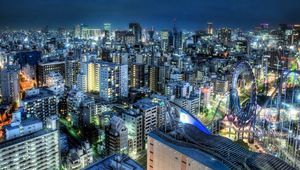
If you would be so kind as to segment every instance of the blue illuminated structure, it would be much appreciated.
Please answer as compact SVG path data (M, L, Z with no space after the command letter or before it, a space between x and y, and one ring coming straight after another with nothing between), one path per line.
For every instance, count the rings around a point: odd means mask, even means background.
M176 104L172 102L169 102L172 107L176 109L179 115L179 122L186 124L190 124L194 126L198 129L205 134L210 135L211 135L211 133L209 129L207 129L207 127L193 115L187 111Z

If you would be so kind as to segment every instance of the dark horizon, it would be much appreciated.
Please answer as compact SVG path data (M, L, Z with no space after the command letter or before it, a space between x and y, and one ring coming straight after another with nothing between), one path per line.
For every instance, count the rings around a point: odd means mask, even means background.
M208 1L200 0L196 1L190 0L175 0L171 2L167 0L149 0L145 1L135 0L124 1L120 0L72 0L29 0L25 1L19 0L0 0L0 27L23 28L40 28L47 25L52 28L57 27L65 27L70 28L78 24L83 23L92 26L102 28L103 23L111 23L113 29L119 28L121 29L128 28L128 22L138 22L145 28L149 28L154 27L156 30L168 28L172 28L174 18L176 18L177 27L184 30L194 30L206 28L207 22L213 22L216 28L224 27L239 28L246 30L253 28L261 23L268 23L272 26L276 26L281 23L292 24L300 23L299 0L288 0L284 1L278 0L266 0L262 2L258 0L249 1L247 0L218 0Z

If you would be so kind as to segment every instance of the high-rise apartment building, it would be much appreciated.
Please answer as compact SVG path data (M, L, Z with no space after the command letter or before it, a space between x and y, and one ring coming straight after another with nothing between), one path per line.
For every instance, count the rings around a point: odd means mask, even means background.
M148 69L148 86L150 90L154 91L158 91L158 87L159 75L159 67L155 66L151 65L153 66L149 66Z
M25 96L21 102L21 107L22 105L26 113L26 118L37 118L39 119L45 124L48 117L53 115L57 115L58 113L58 102L59 100L57 95L56 95L51 91L47 89L43 88L39 88L39 89L28 90Z
M77 59L73 59L69 58L67 60L66 58L65 70L66 74L65 72L65 77L66 81L65 82L66 86L70 88L77 83L77 76L79 73L80 65L78 60Z
M4 101L8 103L14 102L18 102L20 98L20 91L19 78L19 74L20 70L18 66L14 65L6 65L4 69L2 70L1 71L1 76L0 74L1 80L1 94Z
M143 116L139 111L132 109L133 110L129 110L126 112L122 113L122 118L124 121L126 128L127 126L128 132L128 145L129 155L132 157L134 157L139 153L145 148L144 138L143 133L144 133L143 128Z
M122 65L109 62L99 61L93 61L91 62L83 62L81 65L81 72L78 76L78 84L80 89L86 92L94 92L99 93L100 97L107 101L115 100L121 97L128 97L128 65Z
M6 126L6 133L11 136L9 140L2 141L0 144L0 169L5 170L18 170L22 169L26 170L35 169L44 170L48 169L59 170L60 168L59 138L59 133L57 127L57 118L53 117L48 118L46 128L44 128L40 121L34 120L27 120L18 124ZM26 133L23 132L26 131Z
M145 68L144 64L132 64L130 70L130 87L135 88L139 88L144 86L145 85L144 81L145 77L144 79L145 72L144 68Z

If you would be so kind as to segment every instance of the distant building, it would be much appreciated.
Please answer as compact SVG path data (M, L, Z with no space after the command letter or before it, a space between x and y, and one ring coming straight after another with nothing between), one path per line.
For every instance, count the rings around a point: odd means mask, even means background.
M140 24L138 23L131 23L130 22L129 27L130 32L132 32L134 36L135 40L135 43L137 43L141 42L142 34L142 29Z
M208 26L207 29L207 34L212 35L213 33L213 23L210 22L206 25Z
M104 23L103 26L105 36L104 34L104 36L106 39L110 39L111 31L111 24L109 23Z
M144 168L136 162L128 157L127 155L123 154L113 154L101 160L100 160L85 168L84 170L144 170Z
M218 34L218 38L221 42L223 45L228 46L231 41L231 30L227 28L224 28L220 29L220 30Z
M163 51L166 51L169 47L169 31L167 30L163 30L160 32L160 36L161 40L160 43L161 41L161 47Z

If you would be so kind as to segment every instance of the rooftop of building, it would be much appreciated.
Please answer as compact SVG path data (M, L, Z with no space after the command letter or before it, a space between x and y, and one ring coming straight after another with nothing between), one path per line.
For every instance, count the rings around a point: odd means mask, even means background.
M136 162L126 155L122 154L113 154L101 160L96 162L89 166L84 169L85 170L108 170L117 169L136 170L143 170L145 169Z
M152 102L153 101L149 98L144 98L137 101L137 102L133 104L133 106L143 110L147 110L156 106L156 104Z
M160 137L157 131L152 131L154 132L149 133L149 136L154 139L165 145L166 145L194 160L212 169L221 169L225 170L228 169L222 162L216 159L212 156L207 154L206 153L196 149L189 147L177 145L166 140Z
M2 142L0 142L0 149L1 149L20 143L25 142L25 141L33 139L44 135L50 133L54 132L57 130L43 129L41 130L40 130L36 132L26 135L15 138L11 140L6 140Z
M51 96L55 96L55 95L51 90L44 88L37 88L39 89L34 89L30 91L26 92L26 94L24 98L23 97L23 101L28 101L32 100L41 99ZM33 91L33 90L37 90L34 92ZM32 92L34 93L30 93L31 92Z
M43 66L50 65L62 64L65 64L65 61L52 61L50 62L42 62L37 65Z

